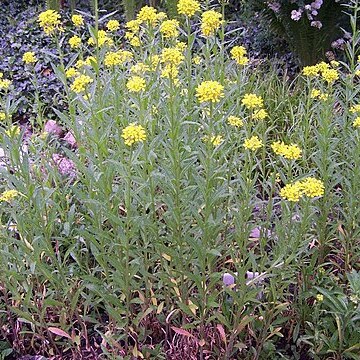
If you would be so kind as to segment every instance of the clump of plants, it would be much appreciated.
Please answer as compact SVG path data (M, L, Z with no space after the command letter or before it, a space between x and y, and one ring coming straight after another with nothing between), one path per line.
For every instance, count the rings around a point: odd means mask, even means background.
M0 255L1 337L14 354L39 354L71 359L83 356L114 359L144 358L149 359L232 359L357 358L359 351L359 230L357 223L359 211L360 123L357 13L358 2L351 2L352 42L347 45L349 62L330 61L307 67L291 84L276 75L276 69L257 67L242 44L226 45L224 8L204 8L195 0L180 0L176 7L181 19L171 19L151 6L142 7L135 19L123 24L112 18L100 18L95 5L94 26L80 13L73 14L71 29L66 28L61 14L51 9L40 13L36 22L57 50L56 57L51 57L52 70L65 90L57 94L64 106L53 105L54 118L50 123L42 112L38 69L41 62L38 50L29 48L20 55L34 89L32 105L36 114L30 126L16 123L17 100L9 97L13 81L7 73L0 76L1 157L0 210ZM64 56L64 43L71 48L69 56Z

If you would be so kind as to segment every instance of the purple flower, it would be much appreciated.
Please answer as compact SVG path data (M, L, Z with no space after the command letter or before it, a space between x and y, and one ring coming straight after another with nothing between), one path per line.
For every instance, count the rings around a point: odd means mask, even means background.
M76 175L76 167L73 161L59 154L54 154L53 153L52 158L56 165L60 174L66 176L75 177Z
M291 13L291 19L295 21L299 21L301 19L302 13L303 12L302 9L297 9L299 10L293 10Z

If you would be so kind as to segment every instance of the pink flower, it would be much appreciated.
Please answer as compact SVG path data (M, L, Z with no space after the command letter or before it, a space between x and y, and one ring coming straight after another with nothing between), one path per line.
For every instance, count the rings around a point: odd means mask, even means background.
M70 131L68 131L64 137L64 139L71 147L75 148L77 147L77 143L73 133Z
M48 120L45 125L44 127L44 131L50 134L53 134L57 136L61 136L63 131L61 127L55 122L57 121L52 120Z

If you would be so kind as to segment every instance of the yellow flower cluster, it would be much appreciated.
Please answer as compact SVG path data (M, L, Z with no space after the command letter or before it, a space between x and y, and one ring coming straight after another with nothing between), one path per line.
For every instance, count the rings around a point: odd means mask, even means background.
M196 55L197 56L194 56L192 60L195 65L199 65L202 61L202 58L200 56Z
M357 116L353 122L352 125L357 128L360 127L360 116Z
M203 137L203 141L205 142L209 142L216 147L220 145L224 140L222 136L220 135L214 135L208 136L210 135L207 135Z
M189 17L193 16L196 12L200 10L200 4L198 1L194 0L179 0L177 7L178 13Z
M150 25L154 26L157 24L158 18L157 10L154 8L149 6L145 6L141 8L137 16L137 20L140 20L141 22L150 24Z
M235 127L242 127L244 123L243 124L243 120L238 117L234 116L229 116L227 120L229 124Z
M71 86L71 90L77 93L84 92L87 86L88 85L93 82L93 80L90 76L86 75L81 75L77 77L76 77Z
M120 51L113 52L109 52L105 54L104 61L105 66L109 67L114 66L121 65L128 61L130 61L133 57L132 53L128 51L124 50L118 50Z
M244 148L252 151L256 151L258 149L262 147L263 143L261 139L257 136L252 136L251 138L245 139L244 144L243 143Z
M142 21L138 19L134 19L136 20L131 20L126 23L125 26L130 32L134 33L134 34L139 32Z
M34 52L25 52L23 55L22 59L25 64L28 64L35 63L37 60L36 56Z
M264 120L268 115L267 111L265 109L261 108L262 109L258 109L253 112L252 117L253 119L258 120Z
M196 91L196 95L200 103L206 102L210 102L214 103L220 101L221 98L224 97L224 87L219 82L215 81L204 81L199 85L197 86Z
M177 48L164 48L161 53L160 58L161 63L177 66L181 65L180 64L185 58L181 51Z
M310 94L310 98L315 99L323 100L324 101L328 99L329 95L324 93L317 89L312 89L312 90Z
M138 62L130 68L130 72L134 74L143 74L149 71L150 71L150 67L142 62Z
M248 57L246 56L247 54L246 48L243 46L236 46L232 48L230 52L232 59L234 59L238 65L247 65L249 61Z
M6 114L4 112L0 112L0 121L2 121L6 119Z
M12 125L9 129L5 131L6 132L4 133L10 137L14 137L19 135L21 131L20 127L17 125Z
M323 195L325 190L323 182L320 180L312 177L308 177L303 180L296 181L292 184L288 184L280 190L280 196L283 198L293 202L297 202L304 196L311 197L309 198L319 197Z
M75 35L73 36L69 39L69 44L72 49L75 48L79 47L81 43L81 38L79 36Z
M360 115L359 117L360 109L360 104L356 104L351 107L350 107L349 111L352 113L357 115L357 116L353 122L352 125L356 128L360 127Z
M76 76L78 75L78 71L73 67L71 67L67 70L66 70L65 74L67 78L71 78Z
M271 147L275 154L282 156L287 159L292 160L296 160L300 158L301 156L302 151L299 147L298 145L294 144L287 145L283 142L277 141L271 145Z
M205 11L202 15L201 24L201 31L203 36L208 37L214 34L219 27L221 26L222 22L222 14L213 10L207 10L209 11Z
M351 106L349 110L351 113L355 114L360 112L360 104L354 104L356 105Z
M323 79L329 83L330 84L334 82L338 79L339 79L339 74L337 70L330 67L330 65L324 62L321 62L317 64L312 66L308 66L304 67L302 71L303 75L309 77L313 77L321 75Z
M8 79L4 79L3 77L3 73L1 71L0 73L0 90L5 89L5 90L9 88L12 83L12 81Z
M176 20L165 20L160 26L159 30L161 34L162 34L164 38L174 38L178 36L179 34L179 22Z
M106 44L110 46L114 45L113 44L113 40L107 35L106 31L102 30L99 30L97 36L97 42L99 47L101 47ZM88 45L95 46L96 44L95 38L91 37L88 39Z
M82 16L80 15L72 15L72 18L71 19L73 23L76 27L80 27L84 25L84 20Z
M122 134L121 137L123 138L126 145L130 146L138 142L142 142L147 139L146 138L146 133L144 128L140 125L136 125L135 123L132 123L122 130Z
M127 81L126 85L127 89L131 92L139 92L145 90L146 86L146 84L145 79L139 76L133 76Z
M12 190L8 190L2 193L0 197L0 201L5 202L9 202L11 201L20 194L17 190L13 189Z
M109 20L106 26L107 30L113 32L113 31L117 31L120 27L120 24L118 20Z
M243 98L241 103L248 109L251 109L262 108L264 104L263 105L263 101L262 97L255 95L257 94L247 93L249 94L245 94Z
M43 12L38 16L38 20L40 27L42 27L44 31L47 35L51 35L57 31L63 31L63 28L61 27L60 14L56 11L52 10L48 10Z

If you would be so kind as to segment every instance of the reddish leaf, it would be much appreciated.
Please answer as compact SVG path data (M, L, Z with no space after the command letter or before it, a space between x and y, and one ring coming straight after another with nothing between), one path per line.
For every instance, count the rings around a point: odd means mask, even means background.
M184 336L191 337L195 337L192 334L187 331L183 329L172 326L171 329L176 333Z
M59 336L65 337L69 339L71 339L71 336L69 334L62 330L58 328L54 327L49 327L48 330L52 333Z
M216 327L219 333L222 340L225 344L226 346L226 337L224 328L221 324L217 324L217 326Z

